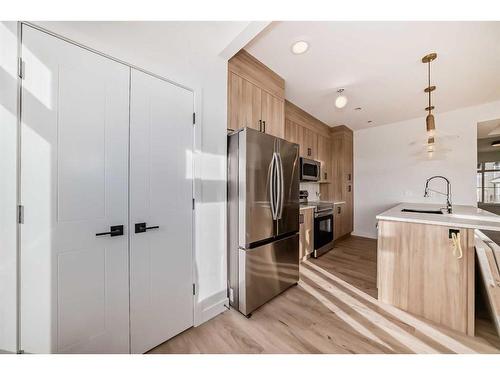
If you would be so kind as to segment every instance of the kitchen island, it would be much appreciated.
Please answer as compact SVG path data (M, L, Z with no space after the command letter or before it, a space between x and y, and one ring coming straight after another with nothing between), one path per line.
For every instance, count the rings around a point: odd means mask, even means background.
M379 300L442 325L470 335L474 335L474 294L475 290L474 265L475 260L474 247L474 231L478 229L500 231L500 217L472 206L453 205L453 213L449 214L437 204L418 204L402 203L376 216L378 223L377 282Z

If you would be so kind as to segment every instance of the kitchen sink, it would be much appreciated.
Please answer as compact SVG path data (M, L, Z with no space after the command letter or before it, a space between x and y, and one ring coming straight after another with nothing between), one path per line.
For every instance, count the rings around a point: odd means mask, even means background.
M419 213L432 214L442 214L444 213L440 210L425 210L411 209L407 209L405 208L400 211L405 212Z

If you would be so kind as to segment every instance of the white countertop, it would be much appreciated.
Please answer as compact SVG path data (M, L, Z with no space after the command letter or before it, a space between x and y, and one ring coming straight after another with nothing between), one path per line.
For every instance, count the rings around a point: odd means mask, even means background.
M315 207L316 206L310 205L302 205L301 203L299 210L301 210L314 209Z
M449 215L444 208L442 214L433 214L406 212L402 212L403 208L411 209L438 210L443 208L443 205L437 204L402 203L376 216L377 220L384 220L417 223L447 226L451 227L468 228L484 230L500 231L500 216L472 206L460 205L452 205L453 212Z

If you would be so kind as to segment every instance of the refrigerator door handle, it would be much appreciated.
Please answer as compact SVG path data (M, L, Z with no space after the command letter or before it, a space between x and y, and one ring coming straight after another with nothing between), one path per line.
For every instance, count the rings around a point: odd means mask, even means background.
M279 180L278 187L278 207L277 218L280 219L282 218L283 207L284 201L284 182L283 169L283 165L281 156L278 152L277 154L278 168L278 182Z
M277 219L276 199L275 201L276 194L275 190L276 180L276 170L277 166L276 159L277 161L276 154L277 153L273 153L273 154L270 166L271 172L271 177L269 187L270 200L271 210L273 220Z

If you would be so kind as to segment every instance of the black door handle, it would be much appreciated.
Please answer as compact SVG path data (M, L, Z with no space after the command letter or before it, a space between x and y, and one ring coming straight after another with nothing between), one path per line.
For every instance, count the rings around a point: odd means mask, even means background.
M96 233L96 236L110 235L112 237L116 236L120 236L124 234L124 226L122 225L117 225L115 226L110 226L110 231L108 232Z
M259 131L262 132L262 120L259 120Z
M266 122L264 121L262 121L263 127L263 132L266 133Z
M135 233L143 233L150 229L158 229L159 227L160 226L156 226L146 227L146 223L136 223L135 226Z

